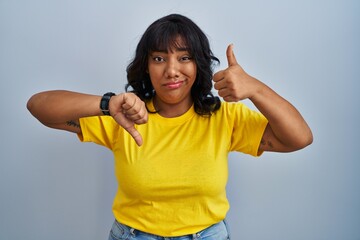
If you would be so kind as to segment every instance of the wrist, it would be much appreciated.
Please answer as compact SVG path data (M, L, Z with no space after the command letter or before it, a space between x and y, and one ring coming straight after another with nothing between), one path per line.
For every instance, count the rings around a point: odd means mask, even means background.
M108 93L105 93L102 97L100 101L100 109L104 116L105 115L110 116L109 103L112 96L115 96L115 93L111 92L106 92Z

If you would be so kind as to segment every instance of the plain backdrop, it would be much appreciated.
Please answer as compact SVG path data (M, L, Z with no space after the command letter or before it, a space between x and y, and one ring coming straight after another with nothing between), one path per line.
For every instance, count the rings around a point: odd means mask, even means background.
M230 176L227 190L231 206L228 218L234 240L360 240L360 159L358 155L360 128L359 87L360 77L360 0L303 0L203 1L185 0L181 1L59 0L0 0L0 107L1 111L0 178L0 240L47 240L107 239L114 218L111 211L112 201L117 187L113 173L112 152L95 144L79 142L76 135L44 127L26 111L26 102L33 93L51 89L65 89L100 95L108 91L123 92L126 79L125 69L133 55L137 42L148 25L158 18L171 13L182 13L194 20L209 37L213 51L222 61L215 71L226 68L225 48L232 42L237 60L248 73L261 80L291 102L298 108L313 130L314 143L306 149L289 154L265 153L259 159L238 153L230 153ZM253 107L249 101L244 102Z

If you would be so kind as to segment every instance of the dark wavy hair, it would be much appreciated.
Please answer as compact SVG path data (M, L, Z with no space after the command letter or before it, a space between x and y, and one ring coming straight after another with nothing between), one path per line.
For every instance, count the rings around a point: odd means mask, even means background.
M196 63L197 69L197 75L191 90L191 95L194 102L194 111L200 115L210 115L220 108L220 99L211 93L212 85L213 67L214 63L220 63L219 59L214 56L211 50L208 39L201 29L191 20L184 16L177 14L172 14L157 20L149 26L141 38L137 46L134 58L127 68L127 76L128 82L125 88L127 92L131 91L144 101L152 99L156 94L152 85L149 74L147 73L148 65L148 57L153 51L166 50L172 47L179 47L177 40L180 37L189 53Z

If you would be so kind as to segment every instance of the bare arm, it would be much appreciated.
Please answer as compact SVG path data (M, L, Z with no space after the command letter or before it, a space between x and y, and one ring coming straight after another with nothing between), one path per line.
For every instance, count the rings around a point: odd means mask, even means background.
M259 151L270 151L285 152L294 151L303 148L312 143L313 138L311 130L301 115L295 107L264 84L260 84L258 91L250 99L263 115L268 119L269 123L264 132L259 149Z
M99 106L101 96L97 96L61 90L55 90L53 91L48 91L35 94L28 100L27 107L31 114L39 120L43 125L50 127L78 133L82 132L79 125L79 118L83 117L100 115L101 113Z
M46 126L53 128L64 130L76 133L81 133L79 119L83 117L103 115L100 109L100 104L101 96L87 94L60 90L55 90L53 91L48 91L35 94L28 100L27 107L33 116ZM133 124L141 124L147 122L147 112L144 103L135 95L131 93L124 93L111 97L109 104L109 109L112 116L119 124L133 136L138 145L142 145L142 140L140 135L135 128Z
M237 62L231 45L228 46L227 53L227 57L229 66L227 69L220 71L214 75L215 87L220 95L225 101L234 102L249 98L259 110L268 120L268 124L263 135L259 149L259 151L265 151L288 152L297 150L303 148L312 143L313 139L312 133L309 127L301 115L293 105L283 98L270 88L260 81L247 74Z

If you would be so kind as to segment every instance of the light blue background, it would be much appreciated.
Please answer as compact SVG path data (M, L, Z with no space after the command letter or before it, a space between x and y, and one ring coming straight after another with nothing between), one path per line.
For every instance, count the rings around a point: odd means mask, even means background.
M314 143L304 150L288 154L266 153L261 158L254 158L237 153L230 153L230 175L227 193L232 206L228 216L234 240L360 240L360 165L357 151L360 147L359 140L360 23L360 0L313 0L291 1L284 0L224 1L169 1L67 0L0 0L0 107L1 111L0 192L0 240L26 239L31 240L45 240L106 239L113 220L111 206L116 187L113 171L112 154L106 149L96 145L79 143L75 135L45 128L26 111L26 101L33 93L50 89L65 89L96 94L101 94L109 90L122 92L125 81L125 69L131 58L139 38L149 24L159 17L175 12L189 16L208 34L215 54L223 61L217 71L226 67L225 49L228 43L234 43L237 59L247 72L260 79L290 101L301 111L314 132Z

